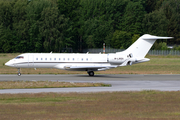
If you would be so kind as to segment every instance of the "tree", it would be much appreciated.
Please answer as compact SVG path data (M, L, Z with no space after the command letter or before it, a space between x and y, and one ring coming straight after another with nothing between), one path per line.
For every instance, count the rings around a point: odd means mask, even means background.
M48 7L43 10L41 14L41 20L43 20L44 21L40 22L40 35L41 35L44 42L43 43L44 48L46 52L52 51L55 52L59 52L69 43L66 41L65 34L65 30L67 29L68 19L63 17L65 16L64 15L60 15L57 7Z
M170 36L172 36L176 39L174 40L170 40L169 44L180 44L180 23L179 25L180 21L180 1L176 0L167 0L163 3L162 8L164 11L164 13L166 17L168 19L168 23L167 34Z
M124 49L128 48L132 43L131 34L127 32L123 31L116 30L113 35L113 37L111 43L111 47L112 45L114 49L115 48L120 49L118 48Z
M69 19L68 24L68 26L66 32L64 33L65 45L64 47L67 48L73 48L77 50L78 48L81 41L80 40L80 35L79 31L80 32L79 28L80 24L79 20L80 18L80 10L79 10L81 6L80 5L80 0L59 0L57 1L59 12L62 16L63 14L65 18Z
M102 45L104 42L108 44L109 45L111 41L113 32L119 27L118 25L120 24L123 16L123 12L127 2L126 0L119 1L115 0L85 0L81 2L82 7L81 10L81 19L82 23L81 30L82 38L85 44L85 47L91 48L89 47L95 48L102 47Z
M50 0L33 0L31 1L30 1L26 8L26 23L28 26L27 25L28 31L28 37L29 37L27 41L28 45L29 46L28 51L35 52L43 52L44 50L43 45L43 41L42 37L40 33L39 26L40 28L40 18L42 23L43 20L41 18L41 14L44 9L48 7L50 7L54 5Z
M152 13L146 14L143 20L143 25L142 23L144 32L145 33L159 36L167 36L167 29L168 23L168 19L166 19L166 17L163 11L163 9L161 9L157 11L153 11Z
M28 32L28 27L26 23L27 23L26 20L26 8L28 4L28 1L17 0L14 5L12 10L12 14L13 18L12 16L13 23L12 23L13 25L12 30L14 34L14 44L15 42L14 52L19 52L21 53L29 51L30 52L28 49L29 48L28 45L29 47L28 40L29 37Z
M121 24L119 25L121 26L120 30L129 32L133 34L142 34L143 30L142 32L142 23L145 13L146 15L145 9L142 2L141 1L135 2L130 2L132 1L128 2L128 4L125 9L125 12L123 16L123 20Z
M174 45L175 44L180 44L180 0L30 0L0 0L0 52L48 52L52 51L57 52L61 52L62 49L71 48L76 52L81 52L85 48L102 48L103 43L110 47L121 48L126 48L142 34L151 34L161 36L171 36L176 39L168 40L168 44Z
M151 13L152 12L160 9L162 5L163 1L166 1L164 0L146 0L146 2L145 7L146 5L145 10L148 12L146 13Z
M10 1L0 1L0 7L1 5L0 10L0 33L1 31L0 36L0 51L3 52L13 52L13 48L12 48L14 44L12 43L14 42L13 39L14 35L13 37L12 25L13 21L12 23L12 5Z
M0 24L0 47L1 45L0 49L0 53L3 52L3 48L2 47L4 43L4 40L3 42L4 38L4 32L3 34L4 30L3 32L4 29L2 24Z
M138 34L134 34L132 37L132 43L133 43L141 36Z

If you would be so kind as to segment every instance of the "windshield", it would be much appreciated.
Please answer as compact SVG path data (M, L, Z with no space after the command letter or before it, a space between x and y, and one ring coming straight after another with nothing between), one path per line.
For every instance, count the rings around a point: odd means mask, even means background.
M24 59L24 56L18 56L14 59Z

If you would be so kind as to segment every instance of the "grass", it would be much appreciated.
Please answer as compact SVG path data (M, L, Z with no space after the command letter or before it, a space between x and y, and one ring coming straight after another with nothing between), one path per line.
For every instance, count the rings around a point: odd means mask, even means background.
M48 81L3 81L1 82L0 83L0 89L19 89L34 88L60 88L75 87L108 87L112 86L110 84L98 83L82 83L66 82L60 82L56 81L58 82Z
M34 119L43 120L49 119L54 120L85 120L83 119L92 120L107 120L111 119L116 120L116 119L125 120L138 120L140 119L145 120L149 120L153 119L158 120L180 120L180 95L179 97L180 92L171 92L149 91L142 91L140 92L114 92L110 93L106 92L102 93L68 93L64 94L54 93L25 94L0 94L0 107L1 105L0 114L0 119L11 119L16 120L23 119L30 120Z
M132 65L133 66L120 67L113 69L105 71L100 71L95 73L98 74L180 74L180 69L179 71L180 65L180 56L148 56L146 57L152 59L148 62ZM32 68L25 68L21 69L21 71L22 74L87 74L86 72L76 71L68 71L56 69L42 68L37 68L37 70L35 70ZM4 63L20 54L17 53L15 54L0 54L0 74L15 74L17 73L17 69L16 68L12 68L4 65Z

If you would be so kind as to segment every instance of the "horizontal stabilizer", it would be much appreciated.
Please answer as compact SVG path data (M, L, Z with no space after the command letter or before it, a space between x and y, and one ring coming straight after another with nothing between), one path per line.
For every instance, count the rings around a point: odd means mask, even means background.
M167 37L155 36L150 35L146 34L143 36L142 35L142 39L147 40L152 40L157 39L155 40L160 39L173 39L173 37Z

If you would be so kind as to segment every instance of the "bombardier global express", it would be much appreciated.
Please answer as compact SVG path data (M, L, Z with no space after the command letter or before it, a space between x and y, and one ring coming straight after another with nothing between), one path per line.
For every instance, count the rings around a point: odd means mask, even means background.
M90 75L88 76L94 76L94 71L102 71L117 67L130 65L149 61L151 59L145 58L145 57L148 52L154 43L157 39L172 39L172 37L162 37L146 34L142 36L127 49L125 51L113 53L105 54L90 54L86 53L86 54L73 53L69 54L65 53L27 53L21 54L15 58L10 60L6 63L4 64L7 66L14 67L18 69L18 76L22 75L20 74L20 68L55 68L64 70L75 71L88 71L86 72Z

